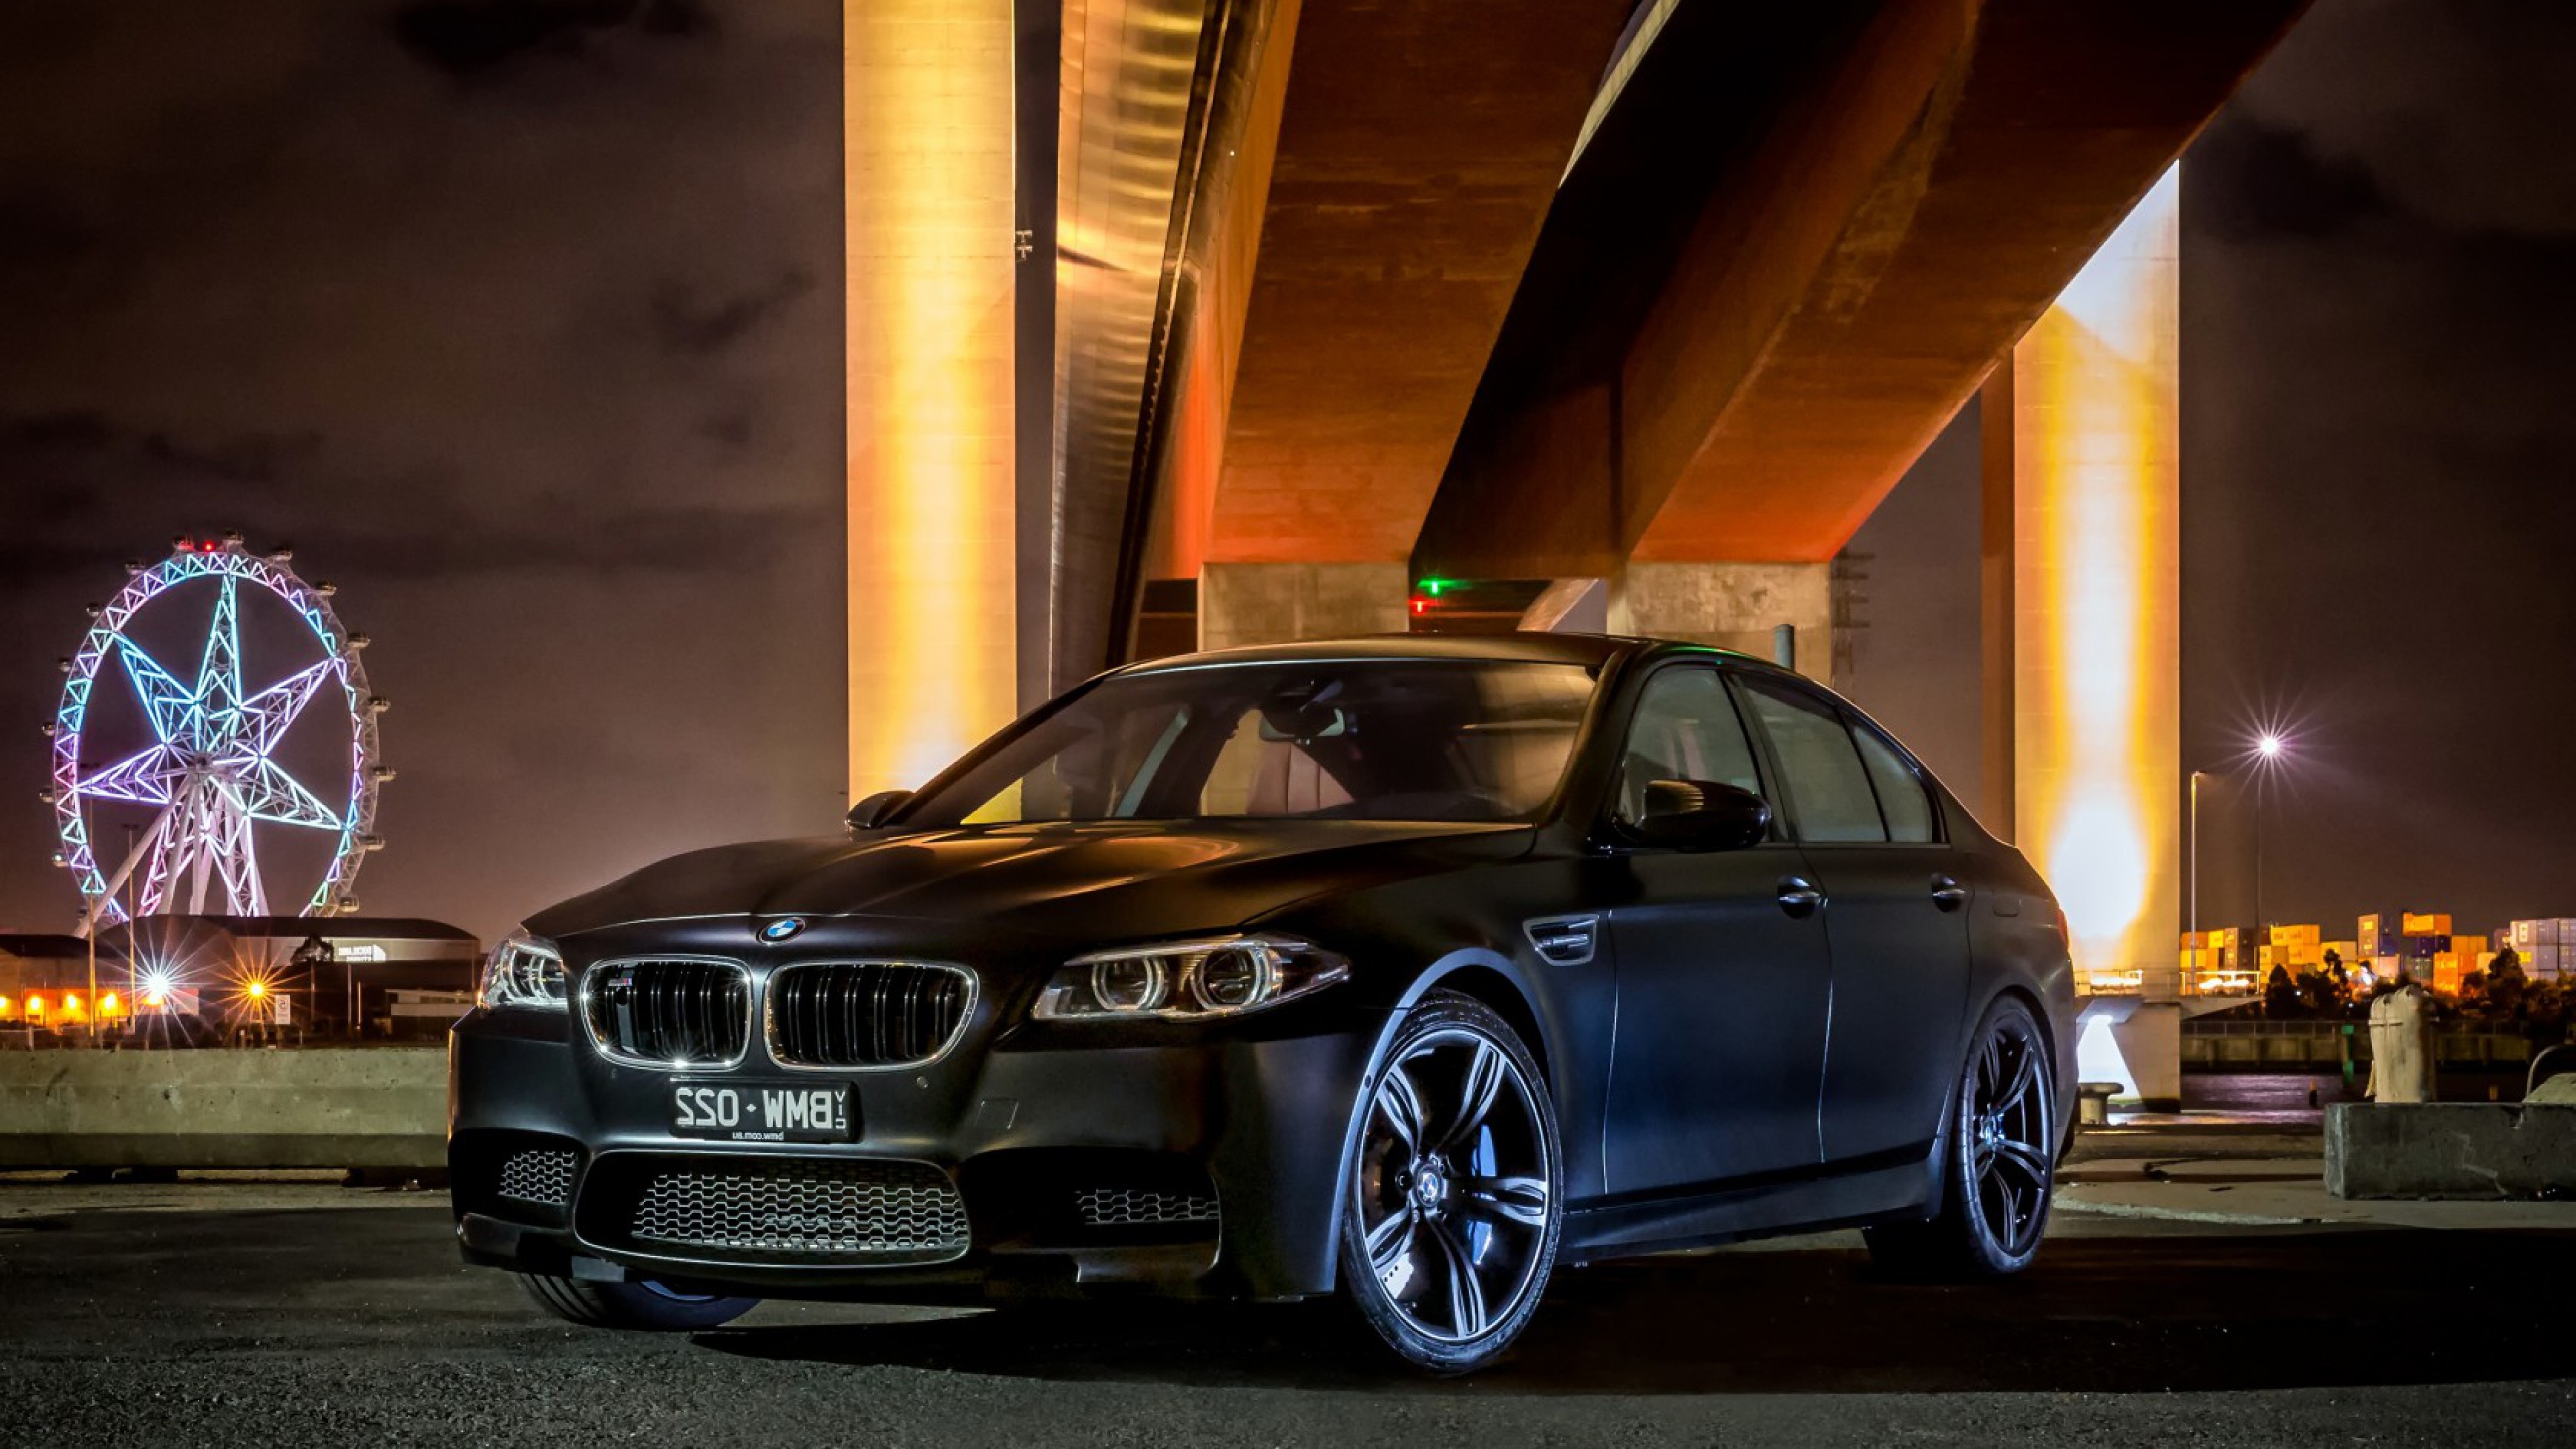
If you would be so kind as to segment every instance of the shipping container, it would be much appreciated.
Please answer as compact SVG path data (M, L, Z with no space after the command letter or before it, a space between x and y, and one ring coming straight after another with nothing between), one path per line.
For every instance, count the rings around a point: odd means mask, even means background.
M2446 936L2453 933L2452 918L2449 914L2423 914L2408 912L2403 915L2402 933L2407 937L2426 936Z
M2460 990L2462 974L2457 956L2447 951L2435 957L2433 963L2433 987L2438 993L2455 994Z

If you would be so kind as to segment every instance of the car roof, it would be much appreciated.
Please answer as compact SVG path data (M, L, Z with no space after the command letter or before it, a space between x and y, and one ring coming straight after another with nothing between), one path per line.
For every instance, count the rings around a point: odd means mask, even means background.
M1205 667L1275 662L1373 660L1451 660L1579 664L1590 668L1628 654L1689 653L1713 655L1768 670L1777 668L1771 662L1734 651L1672 641L1620 635L1537 632L1392 634L1229 648L1168 657L1132 665L1118 672L1132 674Z

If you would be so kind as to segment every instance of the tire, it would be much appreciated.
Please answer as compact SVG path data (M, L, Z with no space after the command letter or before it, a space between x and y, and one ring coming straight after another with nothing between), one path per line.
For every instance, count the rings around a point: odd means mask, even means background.
M684 1294L651 1280L609 1283L523 1273L517 1275L531 1297L555 1317L588 1327L634 1331L681 1332L714 1328L730 1322L757 1306L759 1298Z
M2058 1147L2055 1086L2047 1036L2027 1004L2008 996L1990 1007L1974 1036L1937 1143L1941 1208L1931 1220L1874 1225L1864 1235L1874 1263L1898 1275L1937 1278L1993 1278L2019 1272L2032 1262L2044 1234L2053 1190Z
M1526 1328L1547 1286L1561 1238L1563 1156L1552 1104L1535 1060L1509 1024L1484 1004L1457 992L1435 991L1410 1011L1361 1097L1362 1126L1346 1178L1339 1237L1340 1276L1345 1299L1386 1347L1410 1366L1439 1375L1461 1375L1494 1363Z

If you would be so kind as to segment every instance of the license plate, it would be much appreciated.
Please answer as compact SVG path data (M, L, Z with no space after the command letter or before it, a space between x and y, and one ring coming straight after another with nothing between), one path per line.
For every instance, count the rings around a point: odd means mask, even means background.
M675 1136L745 1142L845 1142L857 1140L854 1105L849 1084L786 1080L746 1081L722 1084L680 1080L672 1084L672 1130Z

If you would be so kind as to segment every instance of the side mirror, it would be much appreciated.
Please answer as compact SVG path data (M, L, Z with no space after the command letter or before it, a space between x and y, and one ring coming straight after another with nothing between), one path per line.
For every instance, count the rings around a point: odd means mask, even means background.
M1720 781L1656 780L1645 785L1643 817L1631 825L1631 832L1643 843L1686 850L1734 850L1756 845L1767 837L1773 813L1767 802L1755 793Z
M912 798L912 791L897 789L877 792L861 799L851 807L846 816L846 825L853 831L872 829L885 823L895 811Z

